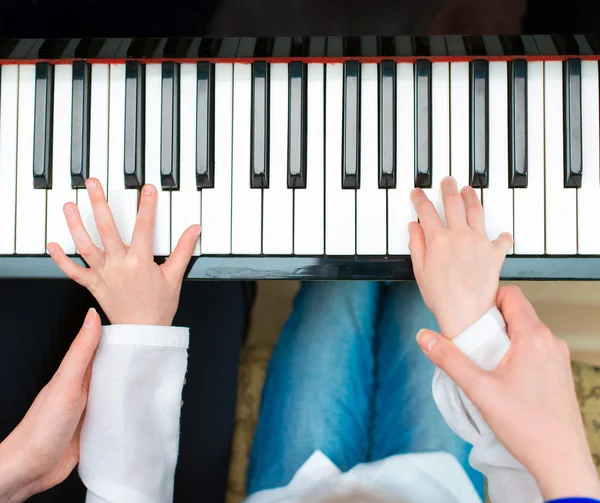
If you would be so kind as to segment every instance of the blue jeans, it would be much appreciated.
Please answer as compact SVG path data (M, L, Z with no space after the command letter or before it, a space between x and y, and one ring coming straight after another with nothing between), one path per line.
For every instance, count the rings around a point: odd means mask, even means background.
M251 455L248 478L248 494L287 485L300 467L315 450L320 450L344 472L358 464L402 453L444 451L453 454L466 470L482 499L484 490L483 476L468 465L470 446L453 434L445 423L434 402L431 389L434 367L415 342L415 335L420 328L438 329L434 317L424 304L416 284L412 282L395 283L389 286L376 282L317 282L303 284L295 300L293 312L283 329L269 366L264 387L260 414Z

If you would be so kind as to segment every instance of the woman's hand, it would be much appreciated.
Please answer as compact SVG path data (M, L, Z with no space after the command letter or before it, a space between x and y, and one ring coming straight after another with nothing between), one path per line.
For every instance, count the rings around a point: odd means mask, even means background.
M101 322L96 311L90 308L83 326L64 358L59 368L51 380L38 395L23 419L15 429L0 445L0 501L5 502L23 501L32 495L46 490L63 481L78 463L79 457L79 437L82 418L86 405L91 375L93 358L101 335Z
M67 276L88 289L97 300L112 324L171 325L177 310L182 281L200 232L200 225L190 226L181 237L177 246L167 261L160 266L154 262L152 251L153 229L157 196L156 189L151 185L145 185L142 191L138 214L130 247L124 244L117 229L100 183L95 178L87 179L86 187L90 199L97 228L103 244L104 252L95 246L85 228L76 205L69 203L65 205L64 211L69 228L77 249L88 265L89 269L76 264L68 257L57 243L49 243L48 248L49 253L60 268Z
M539 319L530 303L516 286L501 288L496 300L506 322L511 345L507 353L497 368L489 372L480 368L446 338L429 331L420 331L418 341L431 361L444 371L464 392L477 408L496 436L513 456L523 464L536 479L545 501L568 497L589 497L600 498L600 484L589 450L573 382L569 351L565 342L555 337Z
M409 226L410 240L409 244L415 277L425 302L436 318L443 334L450 339L456 337L494 306L499 284L499 274L506 254L512 244L512 236L503 233L496 241L490 241L486 236L483 209L474 189L466 186L459 195L454 178L446 177L441 184L442 194L447 227L442 222L434 206L421 189L414 189L411 196L420 223L412 222Z

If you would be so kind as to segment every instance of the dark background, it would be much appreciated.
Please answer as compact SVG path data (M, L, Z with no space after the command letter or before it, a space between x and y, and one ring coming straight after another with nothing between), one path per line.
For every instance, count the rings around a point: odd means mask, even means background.
M477 34L484 32L496 34L521 33L600 33L600 0L431 0L167 0L159 2L152 0L4 0L0 8L0 38L106 37L221 36L266 36L281 35L294 36L323 35L425 35L433 32ZM520 20L516 28L506 28L501 23L494 26L493 19L520 2L527 2L525 16L516 15ZM453 12L455 19L444 22L450 18L443 10L451 4L459 5L458 12ZM478 23L481 12L482 7L489 12L493 23ZM441 16L443 23L432 31L433 19ZM460 24L462 19L475 17Z

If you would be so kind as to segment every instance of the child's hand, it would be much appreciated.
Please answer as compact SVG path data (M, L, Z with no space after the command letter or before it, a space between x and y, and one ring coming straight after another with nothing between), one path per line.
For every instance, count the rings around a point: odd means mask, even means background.
M167 261L161 266L155 264L152 251L153 228L157 196L156 189L151 185L145 185L142 191L138 214L130 247L124 244L116 227L100 183L95 179L89 179L86 184L97 228L103 243L104 251L95 246L84 226L77 208L73 203L65 204L64 211L71 234L79 252L89 266L89 269L75 264L56 243L49 243L48 250L55 262L67 276L88 289L95 297L110 320L114 324L171 325L178 306L181 284L200 232L200 226L194 225L188 228L181 237L177 246Z
M412 222L409 226L410 240L409 245L416 279L425 302L436 318L443 334L452 340L494 306L499 285L499 274L506 254L512 244L512 237L507 233L502 234L498 239L492 242L486 236L483 209L473 188L465 187L459 196L455 180L451 177L446 177L441 184L447 228L442 222L434 206L421 189L414 189L410 195L420 222Z

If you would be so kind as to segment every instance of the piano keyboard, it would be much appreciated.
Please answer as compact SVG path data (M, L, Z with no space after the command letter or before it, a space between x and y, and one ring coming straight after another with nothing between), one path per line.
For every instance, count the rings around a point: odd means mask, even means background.
M90 176L101 180L119 230L126 241L132 235L141 185L152 182L159 190L153 251L157 257L169 256L183 230L196 222L204 230L195 252L201 277L302 277L302 272L318 265L322 273L306 275L327 278L327 267L341 267L348 278L379 269L394 277L393 263L410 270L407 225L416 218L408 196L414 187L422 187L443 215L439 185L443 177L453 175L459 184L476 188L484 206L488 235L493 239L506 230L514 235L515 274L536 277L536 258L600 256L600 151L599 72L595 37L525 37L326 38L301 39L305 53L294 53L296 39L265 42L260 39L146 40L5 41L0 47L0 257L0 277L12 274L2 269L2 260L45 255L47 242L58 241L68 254L77 255L61 210L65 202L75 201L94 242L101 245L83 182ZM17 269L31 263L31 259L11 262ZM248 274L256 264L261 272Z

